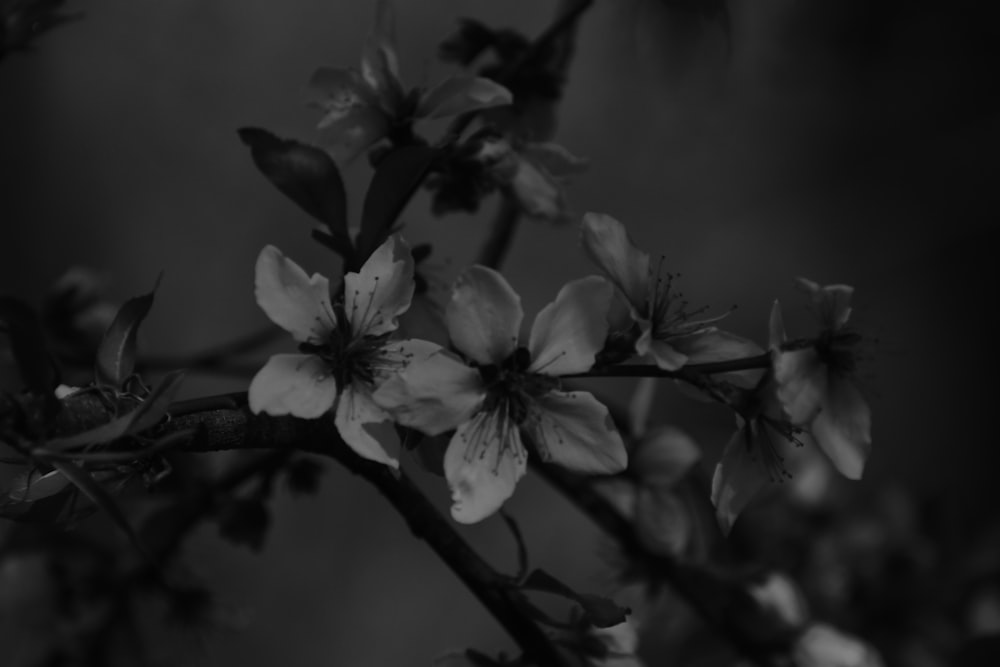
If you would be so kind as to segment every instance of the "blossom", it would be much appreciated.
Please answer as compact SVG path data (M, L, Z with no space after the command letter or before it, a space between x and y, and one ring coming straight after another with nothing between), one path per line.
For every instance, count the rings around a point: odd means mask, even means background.
M831 626L821 623L814 623L799 637L792 650L795 664L804 667L880 667L884 664L878 652L868 644L859 639L841 632Z
M474 523L494 513L511 496L518 480L525 474L527 458L526 439L541 458L583 473L615 473L625 468L627 456L622 440L605 407L587 392L561 390L558 377L590 369L607 333L606 313L612 297L612 286L596 275L571 282L536 316L526 348L518 345L518 334L523 315L519 297L499 272L479 265L466 270L455 283L444 315L452 344L468 360L468 364L444 349L427 343L402 371L385 382L375 393L375 400L403 424L434 436L456 428L445 453L444 470L453 495L452 517L463 523Z
M452 76L427 90L405 91L399 76L399 66L394 37L394 19L389 1L381 0L376 5L376 25L363 50L360 69L320 67L311 77L309 87L316 97L312 103L325 113L317 127L335 132L335 143L343 147L349 158L400 128L407 128L414 120L440 118L511 103L511 93L501 85L482 77Z
M823 286L799 277L798 284L809 295L812 307L821 323L821 330L816 340L785 343L783 333L778 344L772 344L772 351L777 398L792 424L806 428L840 473L851 479L860 479L871 448L870 409L850 377L855 364L855 348L861 337L846 326L852 309L850 305L853 288L846 285Z
M597 213L589 213L584 216L582 226L582 243L588 255L622 292L630 307L632 319L640 326L640 334L634 348L639 355L650 355L659 367L668 370L677 370L690 360L686 350L701 336L715 330L709 325L722 317L696 321L690 320L692 314L686 310L687 303L672 291L672 274L663 274L659 266L654 274L649 255L636 247L629 237L623 224L610 216Z
M397 318L409 308L414 288L413 261L407 244L394 235L378 247L358 272L345 274L343 298L332 302L328 279L319 274L307 275L303 269L273 246L264 247L256 263L256 300L271 321L288 331L299 344L300 354L275 354L254 377L249 388L249 406L254 414L289 415L307 419L319 418L335 408L335 424L344 441L361 456L395 467L399 464L388 455L382 443L395 437L391 428L377 429L388 433L376 439L370 427L390 418L371 398L372 390L389 374L405 365L413 345L389 340L398 325Z
M623 622L607 628L601 628L594 626L588 626L586 630L588 635L594 639L597 643L592 642L590 654L585 655L585 662L588 667L644 667L645 663L637 655L639 642L638 631L635 623L631 618Z

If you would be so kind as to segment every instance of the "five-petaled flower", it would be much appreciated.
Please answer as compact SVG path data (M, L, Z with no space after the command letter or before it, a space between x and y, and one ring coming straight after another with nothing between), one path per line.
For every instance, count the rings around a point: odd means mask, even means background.
M369 37L363 50L360 69L320 67L311 77L309 86L315 97L312 103L325 113L318 126L334 133L333 143L345 151L344 157L349 158L385 137L390 137L398 131L408 135L411 124L418 119L435 119L507 104L512 101L511 93L501 85L483 77L452 76L427 90L414 89L406 93L399 77L399 64L395 46L393 17L390 5L386 0L377 2L375 31Z
M663 274L659 266L654 274L649 255L636 247L629 237L623 224L609 215L587 212L582 221L582 243L588 255L622 292L629 305L632 318L639 326L640 332L634 348L639 355L650 355L659 367L666 370L677 370L690 360L686 350L696 343L698 337L715 330L709 325L726 315L706 320L691 320L692 314L686 310L687 303L672 291L672 274Z
M625 446L605 407L588 392L562 391L558 377L590 370L607 334L606 314L612 297L612 287L603 278L592 276L571 282L536 316L527 347L518 347L518 333L523 316L520 299L499 272L476 265L459 276L446 309L446 321L452 344L469 362L471 366L440 347L427 348L377 390L374 398L401 423L433 436L457 428L445 453L444 470L453 494L452 517L461 522L474 523L496 512L509 497L526 469L526 438L541 458L580 472L595 474L619 472L627 466Z
M821 323L821 332L815 340L772 343L772 350L777 398L792 424L806 428L840 473L851 479L860 479L871 448L871 421L870 410L864 398L851 379L856 359L856 349L861 337L846 326L852 309L850 305L853 288L846 285L821 286L814 282L799 277L798 284L809 295L813 308Z
M249 405L253 412L313 419L323 416L336 406L335 424L344 441L361 456L395 467L399 465L383 447L396 437L391 426L371 428L391 418L370 398L377 385L393 372L405 366L409 354L407 345L388 339L398 326L397 317L409 308L414 288L412 259L408 245L393 235L373 253L358 272L345 274L343 299L332 300L328 279L318 273L311 276L274 246L264 247L256 263L256 301L272 321L289 332L299 344L301 354L275 354L253 379L249 388Z

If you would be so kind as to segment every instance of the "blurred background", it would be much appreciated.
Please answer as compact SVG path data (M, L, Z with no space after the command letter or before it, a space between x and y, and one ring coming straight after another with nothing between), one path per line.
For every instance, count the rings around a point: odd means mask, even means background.
M795 276L856 287L854 321L871 338L860 377L874 412L874 449L864 481L849 487L860 496L898 485L936 504L959 533L972 533L995 519L995 314L992 259L997 250L1000 28L977 4L890 0L762 0L725 7L714 0L598 0L581 22L555 141L593 162L569 191L573 210L606 212L625 222L637 242L682 275L686 298L717 313L737 304L725 328L764 342L770 303L781 299L791 335L809 335L811 321L792 285ZM317 65L356 66L374 7L362 0L121 2L71 2L85 17L42 37L35 50L0 62L0 290L37 302L70 266L92 267L106 276L115 302L146 292L165 274L140 342L147 354L182 357L267 325L252 293L253 262L264 244L275 244L309 270L335 274L330 254L309 240L310 220L261 178L235 131L248 124L317 144L316 113L304 106L306 81ZM260 555L226 545L207 525L186 549L190 565L213 584L234 629L186 636L191 665L421 665L448 648L512 649L502 631L367 484L330 465L318 496L300 500L279 493L273 529ZM549 22L556 3L521 0L430 0L396 4L402 78L409 85L433 83L452 70L434 55L462 15L536 36ZM540 481L528 478L507 508L520 519L534 562L595 593L613 590L599 533ZM526 221L503 268L531 316L568 280L594 272L579 249L576 227ZM477 216L430 217L428 196L420 195L403 215L411 242L434 242L434 263L446 278L470 263L487 232L491 203ZM691 402L665 387L660 393L663 420L689 430L704 448L707 475L732 426L724 411ZM514 564L514 544L498 517L462 532L505 568ZM247 379L197 376L184 386L187 395L243 390ZM371 168L361 159L344 170L355 216ZM446 508L446 486L432 479L428 493Z

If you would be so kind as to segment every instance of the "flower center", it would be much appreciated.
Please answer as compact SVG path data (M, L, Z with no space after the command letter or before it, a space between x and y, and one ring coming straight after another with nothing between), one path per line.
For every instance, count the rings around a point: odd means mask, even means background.
M478 367L487 392L484 410L506 415L514 424L521 425L529 415L531 406L535 399L558 386L557 378L527 371L531 363L529 350L520 346L514 353L500 364L487 365Z
M815 347L819 359L830 369L844 375L852 373L856 366L857 357L856 352L857 346L862 340L862 335L841 329L836 331L826 331L816 340Z
M384 352L385 345L391 334L385 334L377 336L364 335L358 336L353 335L343 304L339 303L333 307L337 318L337 326L321 344L303 343L298 348L304 353L311 354L319 357L329 369L340 387L356 383L371 386L379 375L396 370L400 361Z

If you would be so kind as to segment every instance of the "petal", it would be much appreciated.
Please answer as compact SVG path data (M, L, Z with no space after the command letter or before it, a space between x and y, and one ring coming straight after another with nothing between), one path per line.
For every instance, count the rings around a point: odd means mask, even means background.
M358 273L350 272L345 275L345 310L354 336L378 336L395 330L398 326L397 317L409 308L414 290L414 263L407 243L394 234L375 250Z
M537 399L526 423L537 451L544 461L554 463L578 472L590 474L612 474L626 469L628 457L621 437L611 418L607 408L588 392L569 392L551 391Z
M421 340L406 340L395 344L407 354L412 355L406 367L380 385L373 397L378 404L391 413L400 424L417 429L429 435L436 435L454 428L466 421L480 406L485 397L480 374L439 346Z
M671 487L682 479L701 457L700 449L691 436L679 428L668 426L664 426L655 429L642 438L637 445L632 458L632 468L643 484L651 486Z
M675 556L681 555L690 543L693 533L691 519L683 503L674 493L663 487L655 486L640 486L637 497L635 515L635 528L638 539L648 551L658 555Z
M534 321L529 340L529 348L532 361L528 371L555 376L586 372L594 365L595 355L603 348L608 332L607 314L614 293L612 285L601 277L590 276L569 283L562 287L554 301L543 308Z
M762 355L765 351L753 341L729 332L712 327L697 333L670 338L671 347L687 356L687 364L711 363L737 360ZM752 369L748 370L714 374L714 378L724 380L741 387L750 388L755 387L765 373L765 369Z
M377 0L376 7L375 29L366 42L362 55L362 77L372 90L378 93L387 112L394 115L404 96L402 85L399 78L399 67L395 44L395 17L391 3L386 0Z
M249 407L254 414L262 412L273 416L288 415L306 419L318 418L332 408L337 396L337 384L327 365L317 355L279 354L272 356L251 382L248 392Z
M556 178L584 173L589 167L590 161L586 158L582 158L574 155L562 146L554 143L529 143L521 150L522 154L538 164Z
M780 349L781 345L785 343L786 339L785 331L781 309L779 301L775 300L772 306L769 321L769 335L768 346L769 350L776 351Z
M842 328L847 322L851 313L851 300L854 290L851 286L839 284L820 287L817 283L801 277L796 279L798 287L809 295L816 310L824 330L832 331Z
M389 120L379 103L378 96L355 70L323 67L316 70L309 81L310 97L309 105L320 109L324 114L318 125L319 129L328 131L334 138L334 143L346 147L352 154L361 151L385 136L389 128Z
M509 176L509 184L522 210L529 216L557 221L565 217L566 202L561 187L545 169L520 155L515 163L513 173Z
M428 90L421 96L416 113L416 117L432 119L446 117L493 107L511 104L513 97L508 89L492 80L481 77L453 76L444 80Z
M659 368L670 371L678 370L688 362L688 356L675 349L671 342L650 337L648 340L648 346L647 351ZM636 349L639 354L644 354L640 349L640 342L644 341L641 336L636 345ZM673 337L669 340L673 341Z
M499 419L493 412L479 412L469 421L459 426L449 445L444 461L445 475L451 488L454 503L451 512L454 519L462 523L475 523L495 513L512 494L518 480L525 474L527 456L522 444L517 426L510 422Z
M459 351L480 364L488 365L502 362L514 352L523 315L520 298L502 276L492 269L477 265L463 272L454 282L451 298L446 308L446 322L452 342Z
M398 469L398 461L390 456L386 450L386 444L395 449L399 443L395 430L390 421L390 415L375 404L368 392L353 385L348 385L341 394L336 414L336 426L342 438L359 456Z
M810 429L817 443L841 474L856 481L862 477L865 464L871 450L871 438L870 431L871 419L870 410L862 395L848 379L835 374L830 374L827 390L824 394L820 411L812 422Z
M638 250L629 237L623 224L609 215L588 212L583 218L581 239L585 250L591 259L622 291L634 310L641 314L646 312L650 284L649 255Z
M255 270L255 294L258 305L273 322L292 334L296 341L320 343L336 328L336 318L331 306L328 279L317 273L309 277L301 267L283 255L279 249L269 245L262 250L257 260Z
M657 378L645 377L638 380L636 387L628 408L630 432L632 436L637 438L641 437L646 433L649 422L650 413L656 394L658 383Z
M796 425L808 424L820 409L827 386L828 369L813 348L777 352L774 356L774 378L777 386L776 395L779 402L792 423Z
M728 535L736 519L764 487L769 480L766 472L751 454L744 429L740 428L730 439L716 468L713 476L711 498L716 510L717 519L723 534Z

